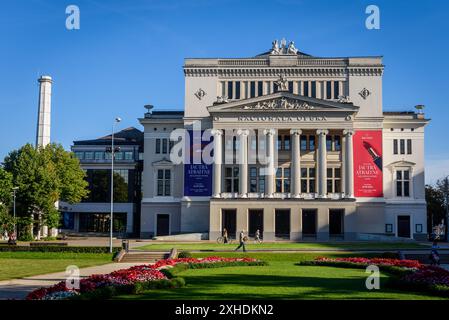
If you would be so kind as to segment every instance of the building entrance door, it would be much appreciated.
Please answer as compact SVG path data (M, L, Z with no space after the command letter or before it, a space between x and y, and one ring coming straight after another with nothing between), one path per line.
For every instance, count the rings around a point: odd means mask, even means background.
M157 228L156 235L158 236L162 236L169 235L170 231L170 227L169 229L170 223L170 215L168 214L158 214L157 217Z
M397 236L399 237L410 238L411 234L410 233L410 216L400 215L402 216L398 216L397 220Z
M261 209L250 209L248 212L249 218L248 216L249 224L249 236L254 238L256 230L259 230L261 238L263 234L263 210Z
M229 237L233 239L235 239L236 235L236 217L237 213L236 209L223 209L222 212L222 228L226 228Z
M275 212L275 237L279 238L288 239L290 238L290 210L288 209L276 209Z
M302 210L302 230L303 236L311 236L315 237L317 232L317 214L316 210L312 209L304 209L306 210Z
M343 227L344 225L343 220L344 222L344 210L338 209L330 209L329 212L329 235L335 237L342 236L344 233Z

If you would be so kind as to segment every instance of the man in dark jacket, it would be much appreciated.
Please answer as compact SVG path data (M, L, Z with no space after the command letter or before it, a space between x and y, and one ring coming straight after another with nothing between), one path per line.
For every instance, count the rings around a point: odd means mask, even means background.
M243 252L246 252L245 241L246 241L246 237L244 233L244 231L243 229L240 233L239 238L239 246L234 250L236 251L242 247L243 247Z

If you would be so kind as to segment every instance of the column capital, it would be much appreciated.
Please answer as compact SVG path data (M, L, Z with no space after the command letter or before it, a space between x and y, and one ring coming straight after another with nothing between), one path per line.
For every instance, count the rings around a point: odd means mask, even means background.
M276 133L275 129L264 129L263 134L266 135L274 135Z
M211 132L212 135L215 136L221 136L223 135L223 131L220 129L212 129Z
M329 132L329 130L325 129L319 129L316 131L317 135L327 135Z
M354 134L354 130L350 129L345 129L344 131L343 129L343 134L346 136L350 136Z
M302 130L300 129L291 129L290 132L291 135L300 135L302 134Z
M248 136L249 134L249 130L247 129L238 129L236 132L237 135L242 136Z

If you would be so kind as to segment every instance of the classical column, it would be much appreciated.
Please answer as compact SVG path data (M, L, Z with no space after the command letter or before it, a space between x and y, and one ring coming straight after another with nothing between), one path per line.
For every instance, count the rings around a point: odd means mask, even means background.
M248 193L248 140L249 130L245 129L240 129L236 131L239 138L239 155L238 159L239 163L239 184L240 197L246 198Z
M318 198L325 198L327 195L327 160L326 139L326 135L329 133L328 130L322 129L317 130L317 135L319 136L318 155Z
M221 176L222 166L222 137L223 133L222 130L217 129L213 129L211 132L214 137L214 163L213 167L214 171L213 179L214 177L213 194L213 198L220 198L221 194L222 174Z
M303 130L297 129L290 130L292 144L291 167L291 176L292 182L291 180L292 190L292 197L299 198L301 194L300 181L300 174L301 170L300 165L300 136Z
M345 156L344 161L345 171L344 169L345 175L345 197L350 198L354 198L354 193L353 160L353 138L354 130L344 130L343 133L345 136Z
M264 133L267 137L266 142L267 140L267 171L265 176L266 178L266 194L269 198L273 197L274 193L274 175L275 171L274 164L274 151L275 153L274 148L275 147L274 142L275 130L273 129L266 129L265 128Z

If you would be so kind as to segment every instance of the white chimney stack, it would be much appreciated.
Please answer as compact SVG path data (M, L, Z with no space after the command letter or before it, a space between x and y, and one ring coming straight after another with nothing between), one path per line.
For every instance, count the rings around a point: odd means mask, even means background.
M39 85L39 98L37 130L36 139L36 147L40 146L44 147L50 143L51 119L51 100L52 82L52 78L49 76L42 76L38 79Z

